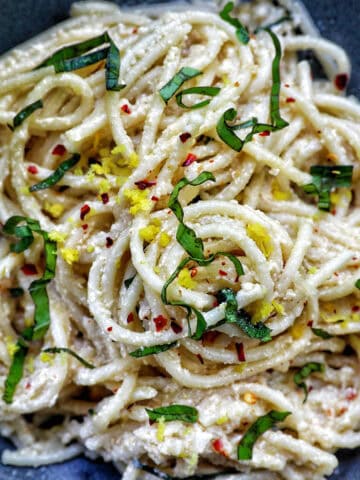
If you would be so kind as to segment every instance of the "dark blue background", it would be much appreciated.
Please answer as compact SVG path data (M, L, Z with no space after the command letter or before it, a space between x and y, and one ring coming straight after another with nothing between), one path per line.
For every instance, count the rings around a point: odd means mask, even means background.
M67 17L72 0L0 0L0 53L4 52L14 46L28 39ZM303 0L304 4L308 7L322 34L327 38L343 46L351 57L353 66L353 72L349 92L360 98L360 39L359 14L360 4L359 0ZM83 458L78 458L61 465L55 465L34 469L7 467L0 464L0 480L112 480L119 479L120 475L113 467L100 461L92 462ZM360 480L360 452L342 451L339 455L341 462L340 466L330 480ZM140 4L139 0L130 0L124 1L120 0L114 3L133 5ZM0 451L10 444L0 439ZM143 0L143 3L159 3L159 0Z

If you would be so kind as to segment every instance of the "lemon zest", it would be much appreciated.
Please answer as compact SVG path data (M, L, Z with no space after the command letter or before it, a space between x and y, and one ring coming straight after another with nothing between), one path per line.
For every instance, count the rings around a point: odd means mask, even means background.
M197 286L197 282L192 279L190 271L186 268L183 268L179 273L178 278L177 280L179 285L185 288L192 289L193 289Z
M44 211L48 213L54 218L58 218L62 215L64 211L64 207L63 205L59 203L55 203L53 204L49 202L45 202L44 207L43 206Z
M271 238L268 233L265 227L264 227L259 223L254 223L252 224L248 224L246 228L247 234L256 244L262 252L266 258L269 258L273 250L273 246L271 240Z
M124 195L127 200L129 200L130 204L129 212L133 215L135 215L141 212L147 212L151 210L152 204L151 200L148 199L148 194L146 190L130 189L124 189Z
M165 422L163 417L160 417L158 421L157 431L156 433L156 437L159 442L163 442L165 437Z
M160 234L159 243L161 247L165 247L170 243L171 239L171 237L165 232L163 232Z
M49 239L58 243L64 243L68 236L68 234L67 233L63 233L55 230L49 233Z
M62 248L60 251L63 258L69 265L71 265L75 262L78 262L79 260L80 255L78 250L77 249L69 248Z

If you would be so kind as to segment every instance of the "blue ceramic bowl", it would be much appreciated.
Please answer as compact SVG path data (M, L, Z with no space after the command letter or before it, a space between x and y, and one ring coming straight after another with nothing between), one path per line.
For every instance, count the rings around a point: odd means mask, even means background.
M0 54L41 32L67 17L70 5L74 0L0 0ZM348 91L360 98L360 38L358 21L360 17L359 12L360 4L358 0L303 0L324 37L328 38L344 47L352 59L353 70L351 82ZM101 461L93 461L80 457L62 464L48 466L35 469L27 468L18 468L0 465L0 480L112 480L119 479L120 475L114 467ZM330 480L360 480L360 451L342 450L338 455L341 464ZM142 3L158 3L165 0L112 0L119 4L134 5ZM0 452L5 448L11 448L10 442L0 438Z

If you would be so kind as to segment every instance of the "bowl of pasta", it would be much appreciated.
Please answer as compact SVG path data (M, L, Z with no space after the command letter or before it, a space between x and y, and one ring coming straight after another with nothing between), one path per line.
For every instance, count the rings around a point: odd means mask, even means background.
M354 36L357 12L355 3L257 0L246 2L198 2L35 2L34 23L29 26L30 2L6 2L0 22L3 54L0 58L0 416L1 451L0 479L116 479L132 480L221 478L235 480L355 480L359 478L360 412L360 129L358 36Z

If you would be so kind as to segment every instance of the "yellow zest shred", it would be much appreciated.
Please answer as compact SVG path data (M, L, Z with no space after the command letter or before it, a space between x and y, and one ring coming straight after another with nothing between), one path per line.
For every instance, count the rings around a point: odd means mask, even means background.
M125 145L118 145L113 148L110 153L113 155L122 155L126 152L126 148Z
M273 307L276 312L277 313L281 315L285 314L284 313L284 309L283 305L275 301L273 301L272 304Z
M308 273L310 274L314 274L318 271L317 267L313 266L312 266L308 268Z
M90 253L94 252L95 248L93 245L89 245L86 250L87 250L88 253Z
M29 186L24 186L20 188L20 192L26 196L30 196L31 194L29 188Z
M54 356L53 355L46 352L42 352L39 357L42 362L45 363L53 364L54 360Z
M238 373L242 374L246 367L246 362L242 362L242 363L233 367L233 368L234 373Z
M148 198L148 194L146 190L130 189L125 189L124 194L125 198L129 201L131 205L129 211L132 215L136 215L140 212L146 212L150 211L152 207L152 201Z
M290 199L291 195L290 191L285 191L281 190L281 188L277 180L273 180L272 182L271 189L273 198L278 201L285 201Z
M159 243L161 247L165 247L170 243L171 239L171 237L165 232L163 232L160 234Z
M197 282L192 279L190 271L189 271L186 267L179 272L178 279L178 284L183 287L190 289L194 289L196 287L197 283Z
M160 274L161 271L160 267L156 266L153 268L153 270L156 274Z
M63 233L54 230L49 233L49 239L58 243L64 243L68 236L68 234L67 233Z
M17 344L15 343L11 337L6 337L6 345L7 351L10 357L12 358L18 350L19 348Z
M144 240L149 243L154 240L154 239L159 232L160 230L160 228L154 225L149 225L146 227L142 228L139 230L140 238Z
M229 418L227 416L223 416L221 417L216 420L216 424L218 425L222 425L228 422L229 420Z
M257 323L267 318L272 314L275 309L272 303L266 302L261 302L260 306L257 307L255 312L252 317L252 319L253 323Z
M78 262L80 257L79 252L77 249L69 248L64 248L60 250L62 256L66 262L70 265L71 265L75 262Z
M81 167L77 167L73 170L73 174L76 176L81 176L83 175L83 171Z
M64 207L63 205L59 203L55 203L53 204L49 202L45 202L44 207L43 206L44 211L48 213L54 218L58 218L62 215L64 211Z
M290 332L294 340L300 339L303 335L305 331L306 327L304 324L300 323L296 323L291 327Z
M246 228L247 233L250 238L255 242L266 258L269 258L273 250L273 247L271 239L265 227L258 223L254 223L252 224L248 224Z
M159 421L158 419L158 424L157 428L156 437L159 442L163 442L165 437L165 422L163 417L160 417Z
M105 193L109 192L110 188L111 190L111 185L109 181L105 179L104 179L99 182L99 194L101 195Z

